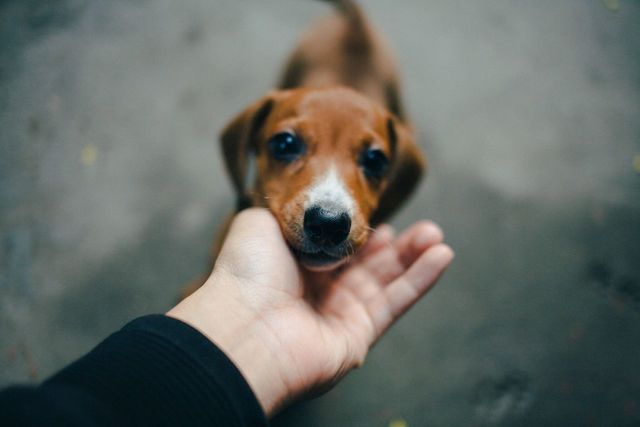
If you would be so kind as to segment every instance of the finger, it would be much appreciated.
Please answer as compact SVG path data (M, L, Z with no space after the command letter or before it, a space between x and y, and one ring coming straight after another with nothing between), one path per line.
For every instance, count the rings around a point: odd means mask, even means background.
M410 266L425 250L434 245L443 241L444 236L442 231L436 223L430 221L424 220L414 224L399 236L395 244L399 256L405 267Z
M392 245L388 245L383 249L373 254L364 260L363 265L381 284L386 285L398 277L426 250L430 247L443 241L443 233L437 225L429 221L420 221L412 226L401 234Z
M265 208L249 208L242 211L235 215L231 224L227 238L239 236L261 236L266 234L270 235L280 232L276 218Z
M439 278L447 268L454 257L454 253L450 247L444 244L436 244L423 253L411 266L407 271L393 282L385 289L385 293L391 315L394 321L399 317L428 291L433 287Z
M395 231L391 225L387 224L383 224L372 230L372 233L368 241L359 253L358 252L357 258L362 259L370 256L381 249L391 245L395 236Z
M396 241L388 245L361 261L359 265L352 265L350 270L344 277L344 282L351 292L368 306L368 310L377 324L387 324L383 320L390 316L386 296L384 292L385 287L406 272L416 258L431 246L441 242L443 238L442 232L437 225L429 221L419 221L401 234Z
M216 260L215 269L221 269L231 273L235 276L250 279L278 270L286 270L285 274L295 263L283 237L276 219L267 209L253 208L244 210L236 215L230 226L219 255Z

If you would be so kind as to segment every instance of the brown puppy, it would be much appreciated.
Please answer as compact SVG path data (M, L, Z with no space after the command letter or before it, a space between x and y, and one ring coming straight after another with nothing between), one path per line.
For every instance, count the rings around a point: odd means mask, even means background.
M350 0L332 1L340 12L318 23L304 36L288 62L278 90L269 93L236 116L224 129L221 136L224 159L238 197L238 209L250 206L268 207L278 220L285 238L303 266L313 270L328 270L340 265L366 242L372 226L388 218L413 191L425 167L425 161L414 141L403 111L394 64L386 46L374 32L358 7ZM252 171L255 177L248 179Z

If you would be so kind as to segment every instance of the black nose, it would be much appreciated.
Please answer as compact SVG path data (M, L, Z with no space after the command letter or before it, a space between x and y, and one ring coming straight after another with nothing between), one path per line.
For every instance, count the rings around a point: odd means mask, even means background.
M323 247L330 247L335 246L343 242L349 234L351 226L351 220L349 214L342 212L334 212L317 207L313 207L305 211L304 222L304 232L309 239L316 244Z

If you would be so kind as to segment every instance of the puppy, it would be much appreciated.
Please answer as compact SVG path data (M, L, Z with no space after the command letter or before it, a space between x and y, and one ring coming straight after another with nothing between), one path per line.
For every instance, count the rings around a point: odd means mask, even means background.
M225 164L238 198L238 209L254 206L266 207L274 214L291 249L301 265L311 270L329 270L338 267L365 244L372 228L395 212L415 188L427 164L407 123L401 100L397 75L390 51L352 0L335 0L336 13L315 25L304 35L287 63L278 88L262 97L236 116L222 131L221 142Z

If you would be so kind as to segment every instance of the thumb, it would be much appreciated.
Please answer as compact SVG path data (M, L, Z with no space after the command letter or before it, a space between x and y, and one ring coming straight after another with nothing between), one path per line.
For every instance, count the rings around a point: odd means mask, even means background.
M283 237L278 223L274 216L265 208L249 208L238 213L231 224L215 266L215 270L223 270L238 278L254 282L272 279L279 269L282 273L289 274L298 269Z
M248 241L264 239L273 239L281 235L278 223L274 216L266 208L248 208L236 214L232 222L225 240L223 248L229 245L234 245Z

